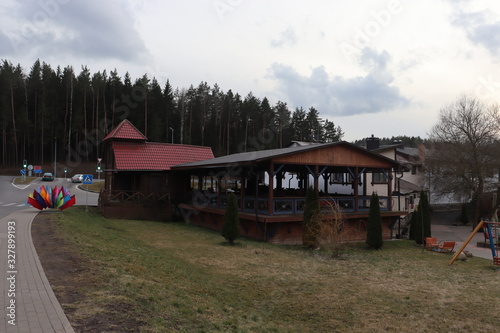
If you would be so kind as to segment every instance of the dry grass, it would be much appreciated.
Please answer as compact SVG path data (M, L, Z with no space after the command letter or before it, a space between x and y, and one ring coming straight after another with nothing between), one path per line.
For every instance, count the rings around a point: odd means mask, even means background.
M79 316L94 311L85 307L103 307L118 300L129 314L147 323L141 330L151 332L435 332L495 332L500 325L498 313L498 296L500 292L500 272L493 269L490 261L478 258L458 262L448 267L449 255L422 251L410 241L385 242L383 251L368 251L363 243L342 248L340 259L332 259L329 253L321 251L305 251L298 247L286 247L259 243L248 240L239 240L236 246L224 245L224 239L217 233L186 224L103 219L94 212L86 214L79 208L73 207L55 217L62 231L101 273L103 284L87 292L95 297L95 303L83 304L78 309Z

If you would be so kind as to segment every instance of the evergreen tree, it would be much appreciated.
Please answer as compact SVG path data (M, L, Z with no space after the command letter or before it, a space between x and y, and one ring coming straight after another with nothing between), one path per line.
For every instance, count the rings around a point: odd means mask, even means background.
M418 206L414 212L413 212L411 221L410 230L410 239L415 241L418 244L422 244L423 237L421 236L423 235L422 228L422 216L420 213L420 206Z
M373 248L377 250L381 248L383 244L382 228L379 201L378 195L375 193L373 193L370 202L370 207L367 226L367 237L366 242L368 246Z
M468 210L468 205L469 204L466 203L462 204L460 219L460 222L464 225L468 225L470 222Z
M228 196L226 206L226 211L224 217L224 221L222 227L222 236L227 240L229 244L233 245L235 239L239 238L239 221L238 212L237 199L234 193L230 193Z
M423 240L427 237L431 237L431 228L430 211L430 207L427 195L427 193L423 191L421 191L420 196L420 214L422 214L423 232Z
M431 237L430 209L430 208L426 193L422 191L420 194L419 204L416 210L413 214L410 224L410 239L415 241L418 244L423 244L425 237Z
M320 218L320 211L318 193L311 187L309 187L306 195L306 199L304 209L304 214L302 228L302 237L303 245L311 248L318 246L317 241L319 229Z

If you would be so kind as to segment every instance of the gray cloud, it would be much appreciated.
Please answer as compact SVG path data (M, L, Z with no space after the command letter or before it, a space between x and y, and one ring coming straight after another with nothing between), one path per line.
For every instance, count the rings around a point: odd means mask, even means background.
M276 63L271 66L270 72L271 77L277 80L281 90L287 97L293 105L307 107L314 106L322 113L334 116L344 116L371 113L376 113L406 106L410 101L400 94L399 88L390 85L394 79L387 69L387 65L390 60L390 55L386 52L377 53L370 49L364 49L360 58L360 64L370 72L365 76L346 78L339 76L330 78L324 67L318 67L314 69L309 77L301 75L292 67Z
M485 47L488 51L494 55L500 55L500 20L489 24L486 17L487 13L485 12L465 12L461 10L458 10L452 20L453 24L462 28L465 29L468 39L475 44Z
M134 26L133 16L125 2L116 0L104 1L91 0L83 1L65 0L53 1L33 1L19 2L12 10L12 15L22 22L19 29L10 31L10 36L8 36L15 51L19 53L28 52L55 56L59 54L72 55L94 59L117 59L126 61L137 60L147 53L144 43Z
M12 55L14 51L10 40L7 35L0 30L0 55L6 56L10 56Z

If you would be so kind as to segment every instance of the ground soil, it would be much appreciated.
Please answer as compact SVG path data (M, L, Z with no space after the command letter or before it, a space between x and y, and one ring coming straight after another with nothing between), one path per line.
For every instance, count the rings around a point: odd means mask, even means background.
M92 306L93 303L89 296L90 291L99 289L101 281L98 267L78 252L77 248L60 236L53 214L41 213L34 219L32 226L32 234L33 242L46 275L59 301L75 332L139 332L139 327L143 324L127 316L127 312L121 303L107 304L104 312L97 315L93 314L87 316L81 314L86 311L79 311L76 315L76 310L82 307Z

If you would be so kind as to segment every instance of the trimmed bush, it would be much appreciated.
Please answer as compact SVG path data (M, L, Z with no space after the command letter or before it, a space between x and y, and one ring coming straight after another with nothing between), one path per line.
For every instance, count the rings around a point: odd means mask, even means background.
M377 250L382 248L383 242L382 229L379 199L377 194L373 192L370 202L370 207L368 220L367 227L367 237L366 242L368 246Z
M224 221L222 227L222 236L227 240L229 244L233 245L235 240L239 237L239 219L238 212L237 199L234 193L230 193L227 198L226 211L224 217Z

